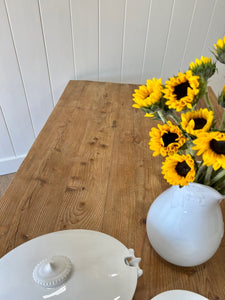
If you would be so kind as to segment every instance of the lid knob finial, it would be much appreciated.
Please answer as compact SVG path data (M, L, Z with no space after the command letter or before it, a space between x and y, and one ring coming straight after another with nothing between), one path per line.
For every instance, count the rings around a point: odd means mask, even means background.
M49 259L45 259L36 265L33 271L33 278L36 283L44 287L50 288L53 287L57 287L64 283L68 278L72 270L72 264L69 258L64 256L54 256Z

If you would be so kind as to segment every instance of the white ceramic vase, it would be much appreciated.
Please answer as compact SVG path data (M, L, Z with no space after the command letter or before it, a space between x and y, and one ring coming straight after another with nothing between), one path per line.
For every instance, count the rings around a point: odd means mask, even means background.
M149 210L147 218L147 233L151 244L158 254L167 261L176 265L189 267L198 265L204 263L214 255L220 245L224 232L224 226L220 203L224 196L211 187L196 183L192 183L181 188L178 186L172 186L155 199Z

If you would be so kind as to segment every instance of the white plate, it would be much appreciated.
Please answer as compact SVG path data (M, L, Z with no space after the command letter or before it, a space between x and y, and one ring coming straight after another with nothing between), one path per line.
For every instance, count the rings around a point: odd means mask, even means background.
M151 299L154 300L209 300L209 299L202 296L193 292L188 291L184 290L172 290L168 291L161 293L153 298Z

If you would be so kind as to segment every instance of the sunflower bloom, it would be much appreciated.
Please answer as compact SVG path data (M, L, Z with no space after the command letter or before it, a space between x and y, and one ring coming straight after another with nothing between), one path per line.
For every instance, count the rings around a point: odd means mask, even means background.
M173 125L169 120L167 124L162 125L158 124L158 128L153 127L149 133L149 135L151 138L149 144L150 150L154 151L153 156L161 155L165 157L167 155L172 155L175 153L177 153L179 148L182 147L186 140L178 126Z
M133 95L133 101L136 103L132 105L134 106L132 107L139 108L145 107L147 108L156 103L159 102L162 96L162 89L163 91L162 83L161 79L157 79L153 78L152 80L147 80L147 81L146 85L142 85L138 88L140 89L135 89L135 93Z
M195 111L189 111L186 113L181 114L181 125L184 130L188 133L192 135L196 136L201 132L208 132L212 125L213 119L213 112L205 108L206 109L202 109Z
M172 185L178 185L182 186L186 185L190 182L193 182L195 178L195 164L190 154L186 155L181 155L175 154L167 157L162 166L162 173L167 182Z
M197 75L201 77L206 81L215 73L216 67L216 63L212 63L212 61L211 57L205 57L201 56L201 59L196 59L195 62L191 62L189 68L192 71L193 75Z
M166 81L165 89L163 90L164 96L167 99L166 104L168 105L169 109L176 109L176 111L180 111L186 108L191 109L192 109L192 104L196 99L197 95L198 95L200 90L199 87L199 76L195 76L193 75L191 70L189 70L185 73L179 73L178 76L173 77Z
M214 54L218 61L219 61L224 64L225 64L225 37L224 35L223 39L218 39L217 44L214 44L215 50L215 54Z
M196 145L192 148L195 150L198 150L197 155L202 155L203 160L203 164L207 166L212 166L214 170L218 170L221 166L224 170L225 168L225 133L224 133L217 131L211 131L213 132L204 133L204 132L199 134L197 138L192 142Z

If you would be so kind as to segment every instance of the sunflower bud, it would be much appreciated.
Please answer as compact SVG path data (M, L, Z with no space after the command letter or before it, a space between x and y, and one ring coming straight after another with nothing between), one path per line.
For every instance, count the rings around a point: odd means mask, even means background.
M224 109L225 107L225 84L221 93L218 98L218 101L219 105L223 107Z
M202 56L200 60L198 59L195 60L195 62L191 62L189 68L192 72L194 76L195 75L202 77L206 82L215 72L216 68L216 63L213 63L211 57L204 57Z
M224 35L223 39L219 39L217 42L217 44L214 44L215 50L214 48L215 52L216 53L213 53L218 61L224 64L225 64L225 37Z

